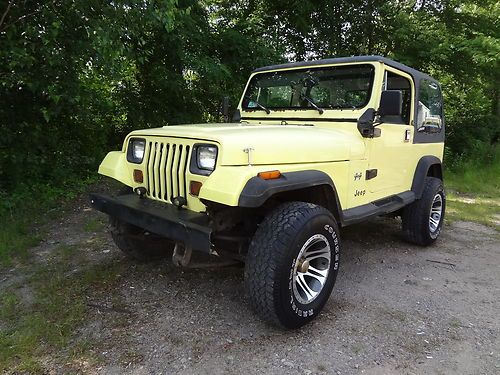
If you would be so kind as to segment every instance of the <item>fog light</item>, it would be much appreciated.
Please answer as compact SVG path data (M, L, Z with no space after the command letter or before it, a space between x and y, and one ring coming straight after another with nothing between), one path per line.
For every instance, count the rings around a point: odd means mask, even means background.
M199 196L200 191L202 186L202 183L198 181L191 181L190 184L190 194L195 196Z
M177 208L181 208L183 206L187 204L187 199L181 196L177 196L172 198L172 202Z
M145 187L138 187L134 189L134 192L141 197L144 197L142 196L146 195L147 191Z
M134 168L133 174L133 178L136 183L143 183L143 172L141 170L135 169Z

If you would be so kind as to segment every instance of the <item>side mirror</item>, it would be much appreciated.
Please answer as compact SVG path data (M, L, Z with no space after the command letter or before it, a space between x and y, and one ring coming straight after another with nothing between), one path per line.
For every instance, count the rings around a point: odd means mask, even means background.
M233 123L237 123L241 122L241 114L239 109L238 109L233 113L232 120Z
M376 113L375 109L369 107L360 117L357 122L357 126L358 130L363 137L368 138L379 137L381 134L381 130L376 128L374 124Z
M222 112L225 124L229 122L229 96L228 98L227 96L223 98L222 108Z
M382 92L380 103L380 106L378 110L378 114L382 117L387 116L401 116L402 112L402 92L399 90L386 90Z

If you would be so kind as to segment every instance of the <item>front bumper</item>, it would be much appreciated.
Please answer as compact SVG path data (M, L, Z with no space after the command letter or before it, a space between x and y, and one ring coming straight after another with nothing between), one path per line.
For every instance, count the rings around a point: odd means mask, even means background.
M209 225L209 219L207 215L203 213L199 213L176 207L170 204L157 202L131 194L114 197L98 194L90 194L90 200L92 207L107 214L156 234L163 236L174 241L183 243L186 247L190 247L194 250L211 253L211 235L212 231Z

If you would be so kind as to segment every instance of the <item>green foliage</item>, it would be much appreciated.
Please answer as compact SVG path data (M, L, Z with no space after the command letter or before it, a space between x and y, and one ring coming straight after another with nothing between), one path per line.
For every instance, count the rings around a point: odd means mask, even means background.
M493 156L491 162L487 163L480 162L473 160L457 162L451 170L445 172L445 180L447 188L457 194L471 194L485 198L496 198L500 197L500 146L493 151ZM500 208L498 213L500 214Z
M82 177L94 172L99 162L110 148L117 148L126 134L132 129L219 119L221 96L230 95L234 104L250 70L259 65L278 60L280 56L270 46L262 34L263 30L254 28L255 21L237 19L230 28L216 21L221 15L202 2L191 0L138 1L132 0L115 3L95 1L74 0L69 2L47 1L22 2L11 1L1 7L0 41L2 46L0 53L0 130L4 136L0 138L0 189L11 191L23 184L39 181L58 185L73 176Z
M450 0L445 2L361 0L347 1L311 0L302 1L266 0L128 0L117 2L91 0L51 1L30 1L4 0L0 6L0 190L10 193L30 184L60 186L69 180L94 174L98 164L107 151L118 148L126 134L133 129L174 124L221 120L220 108L222 96L229 96L234 108L250 71L258 66L281 61L364 54L382 54L428 72L442 82L447 122L447 163L452 168L471 159L491 163L494 147L499 138L500 36L499 5L497 1Z
M487 162L475 160L467 160L460 158L454 164L454 168L450 170L445 170L445 185L447 188L447 221L475 221L495 228L500 232L500 148L498 146L491 151L491 159Z

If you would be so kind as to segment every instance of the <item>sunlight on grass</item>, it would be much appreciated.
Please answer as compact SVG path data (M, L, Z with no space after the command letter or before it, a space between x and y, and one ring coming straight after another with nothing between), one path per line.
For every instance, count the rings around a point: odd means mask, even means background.
M453 171L446 171L445 176L445 184L447 192L447 220L451 222L456 221L471 221L480 223L495 228L500 231L500 153L498 150L495 158L490 164L484 165L477 165L473 162L467 163L460 167L456 167Z
M500 199L489 199L462 197L456 195L452 193L448 193L447 200L447 208L446 217L449 222L458 221L471 221L480 223L494 228L500 231Z
M0 301L0 374L10 370L14 373L24 372L32 374L43 373L43 368L38 359L48 351L57 350L61 356L61 350L68 347L71 339L72 348L65 356L84 356L89 346L73 338L75 330L85 320L88 308L86 298L87 291L106 290L117 282L123 273L124 263L110 261L97 265L91 265L75 272L68 259L72 252L68 246L55 251L67 255L63 258L53 258L48 265L30 265L31 275L21 283L12 286L2 293Z

